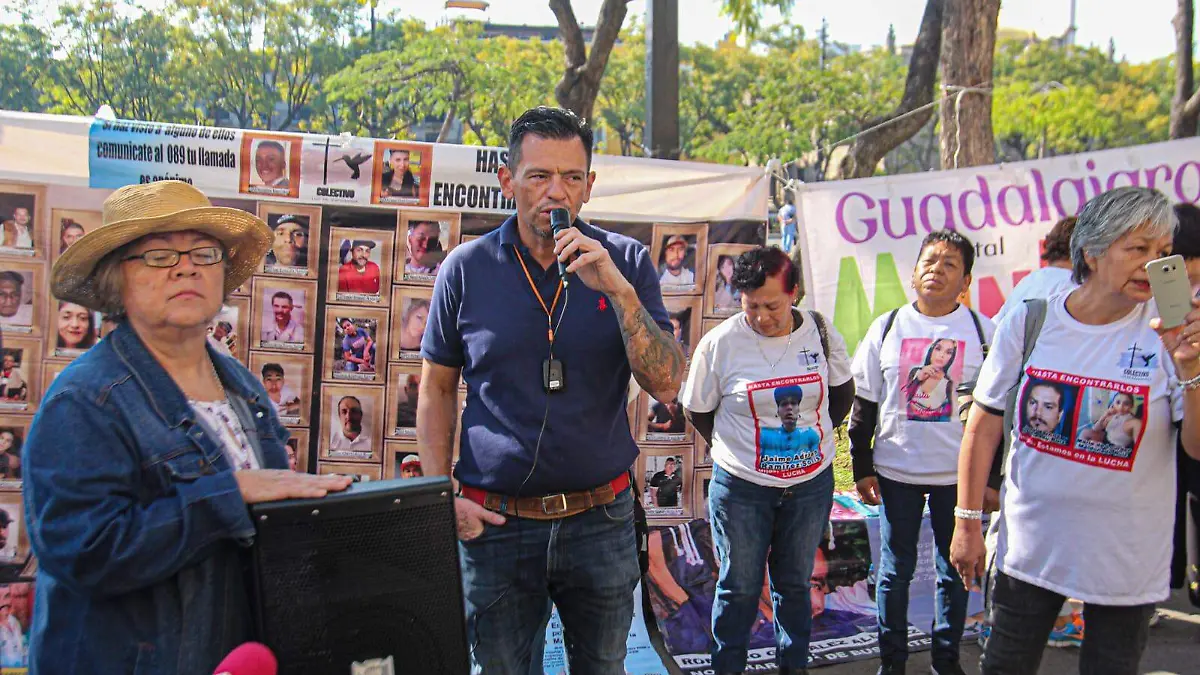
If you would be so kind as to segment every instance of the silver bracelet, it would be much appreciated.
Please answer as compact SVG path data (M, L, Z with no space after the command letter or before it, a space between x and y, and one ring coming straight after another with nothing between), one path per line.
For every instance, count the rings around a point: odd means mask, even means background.
M1179 382L1185 390L1190 391L1200 388L1200 374L1190 379Z
M983 510L972 510L959 507L955 507L954 512L954 516L959 519L970 520L982 520L983 516Z

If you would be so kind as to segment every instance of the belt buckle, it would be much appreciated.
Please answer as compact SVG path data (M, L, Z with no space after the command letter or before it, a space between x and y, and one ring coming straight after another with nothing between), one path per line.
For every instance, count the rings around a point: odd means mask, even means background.
M549 515L554 515L566 512L568 509L566 495L564 492L559 494L544 496L541 499L541 507L544 514ZM561 503L560 507L558 503L552 500L556 500ZM552 510L550 507L559 506Z

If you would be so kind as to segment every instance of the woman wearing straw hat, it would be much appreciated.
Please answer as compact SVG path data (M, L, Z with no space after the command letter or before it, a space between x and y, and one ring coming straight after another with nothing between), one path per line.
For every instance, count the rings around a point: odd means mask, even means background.
M287 435L260 383L240 363L209 348L205 332L227 293L245 282L271 245L271 234L262 220L240 210L212 207L206 196L184 182L170 181L120 188L105 201L102 225L68 248L53 266L52 291L56 298L119 318L117 329L66 368L49 388L23 450L25 503L31 543L40 564L30 654L32 672L209 674L228 651L249 638L249 607L242 577L242 556L255 533L245 504L290 498L319 497L348 486L348 478L288 472Z

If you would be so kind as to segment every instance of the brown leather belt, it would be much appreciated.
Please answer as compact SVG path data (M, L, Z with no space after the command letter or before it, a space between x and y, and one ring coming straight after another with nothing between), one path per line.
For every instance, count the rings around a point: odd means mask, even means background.
M534 497L515 498L488 492L481 489L468 486L461 486L460 496L482 505L486 509L510 516L541 520L561 519L576 515L595 507L612 503L620 493L629 487L630 483L628 473L623 473L611 482L592 489Z

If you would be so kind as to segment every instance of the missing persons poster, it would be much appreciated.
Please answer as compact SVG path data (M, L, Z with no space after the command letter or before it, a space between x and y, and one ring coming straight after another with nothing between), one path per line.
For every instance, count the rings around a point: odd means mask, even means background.
M878 613L874 598L880 540L877 508L865 505L851 494L836 494L830 524L815 555L811 584L813 619L810 647L810 665L819 666L875 658L879 655L877 621ZM649 539L650 564L647 579L651 613L674 663L684 675L706 675L711 672L712 629L711 614L719 571L709 523L703 519L652 527ZM919 544L917 569L910 587L908 642L910 652L931 649L937 579L934 569L934 544L929 519L924 517ZM763 591L750 635L747 672L777 672L769 580L764 573ZM982 594L972 591L968 606L966 641L977 636L983 619Z

